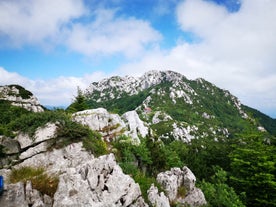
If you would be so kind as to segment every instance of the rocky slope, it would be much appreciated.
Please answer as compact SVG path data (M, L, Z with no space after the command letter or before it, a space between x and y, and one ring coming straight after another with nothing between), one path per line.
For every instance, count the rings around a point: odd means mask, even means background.
M145 207L149 205L143 199L139 185L128 175L124 174L117 163L113 154L104 155L96 158L84 149L81 142L71 144L62 148L53 148L53 142L56 138L58 126L53 123L49 123L42 127L37 129L33 138L26 134L19 133L14 139L1 136L1 145L5 147L6 158L1 160L1 166L0 174L3 175L6 182L4 194L0 196L0 206L8 206L29 207L42 206L46 207L93 206L105 207L112 206L137 206ZM194 187L195 181L195 177L186 166L183 170L176 168L170 172L160 173L157 178L161 185L164 185L168 198L162 192L160 197L158 191L153 185L148 191L149 201L152 206L170 206L170 202L177 200L182 203L187 203L193 206L199 206L206 203L204 196L200 190ZM36 168L43 167L48 175L58 175L58 187L53 197L43 194L33 187L31 182L27 180L27 183L20 182L13 184L8 184L8 178L11 172L10 167L14 169L21 169L25 167L29 167ZM186 195L182 197L176 197L177 189L182 186L188 186ZM97 111L105 112L102 108ZM170 196L172 193L174 197ZM191 196L195 198L190 199Z
M37 168L42 167L51 175L58 175L59 181L57 190L52 198L46 195L41 195L37 190L32 189L31 182L25 186L21 183L11 184L6 183L6 190L0 198L0 206L58 206L56 207L65 206L147 206L141 196L141 192L138 184L136 184L130 176L124 174L119 166L116 162L113 154L103 156L96 158L82 147L82 143L73 143L63 148L59 149L54 148L50 150L51 145L56 137L57 125L49 123L45 127L37 129L34 139L25 134L20 134L13 139L5 137L1 137L2 143L6 150L6 159L1 159L3 168L0 170L0 174L4 176L4 180L8 182L8 177L11 171L8 166L12 166L13 169L20 169L24 167L28 167Z
M18 85L10 85L6 86L0 86L0 100L5 100L11 102L12 105L14 106L18 106L33 112L43 112L44 110L42 106L40 104L37 98L30 92Z

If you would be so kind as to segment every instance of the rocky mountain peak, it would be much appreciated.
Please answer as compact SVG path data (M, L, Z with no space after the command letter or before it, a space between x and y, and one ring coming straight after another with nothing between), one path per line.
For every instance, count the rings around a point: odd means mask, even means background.
M121 98L124 94L130 95L134 95L153 86L155 86L163 82L168 81L174 83L176 83L183 79L187 79L182 75L172 71L159 71L153 70L146 73L142 76L137 78L136 77L126 76L124 77L114 76L110 78L103 79L103 80L98 82L94 82L90 85L86 91L86 96L97 96L97 100L98 102L110 99L116 99ZM105 93L108 91L108 94Z
M4 86L0 86L0 100L5 100L11 102L12 105L21 107L29 111L36 112L43 112L44 110L42 106L40 104L37 98L29 91L18 85L8 85Z

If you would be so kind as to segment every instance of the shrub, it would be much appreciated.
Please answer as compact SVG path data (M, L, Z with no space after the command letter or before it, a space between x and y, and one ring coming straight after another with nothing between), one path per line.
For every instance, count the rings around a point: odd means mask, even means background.
M49 175L46 173L44 168L40 167L40 168L27 167L23 167L18 169L13 169L9 177L9 180L11 183L24 182L25 185L28 180L30 180L31 181L33 189L35 189L42 193L42 194L46 194L52 197L53 197L57 189L59 181L58 176L54 175Z
M96 156L98 156L102 155L107 154L107 147L105 142L101 139L101 135L95 131L89 130L89 134L88 135L83 141L83 145L86 150L90 152Z
M18 131L19 130L22 132L26 133L32 137L35 133L38 127L42 127L46 125L46 124L50 122L55 123L55 122L64 123L68 122L69 118L66 114L61 112L55 111L45 111L45 112L26 114L24 114L18 118L10 122L8 126L10 130L14 131Z

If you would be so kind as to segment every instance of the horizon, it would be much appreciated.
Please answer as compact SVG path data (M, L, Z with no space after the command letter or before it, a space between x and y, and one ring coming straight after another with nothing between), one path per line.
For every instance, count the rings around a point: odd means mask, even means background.
M113 76L124 76L128 75L138 77L150 70L171 70L181 73L189 79L203 78L220 88L228 90L244 104L276 119L276 64L275 60L276 48L276 12L276 0L155 0L151 1L141 0L128 1L124 0L104 0L99 2L95 0L40 0L23 0L21 1L0 1L0 85L20 84L35 95L43 106L67 106L72 102L78 86L84 91L91 83Z

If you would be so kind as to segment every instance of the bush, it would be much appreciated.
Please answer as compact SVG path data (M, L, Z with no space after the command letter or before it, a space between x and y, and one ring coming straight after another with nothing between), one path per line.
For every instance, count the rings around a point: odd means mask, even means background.
M64 123L68 122L69 118L66 114L61 112L55 111L45 111L45 112L26 114L24 114L18 118L12 121L8 124L8 128L13 131L19 131L26 133L30 136L33 137L38 127L42 127L46 125L46 124L50 122L55 123L55 122Z
M49 175L46 173L44 168L23 167L18 169L13 169L9 177L9 180L11 183L24 182L25 185L28 180L32 183L33 190L34 188L43 194L46 194L52 197L53 197L57 189L59 181L58 176L54 175Z
M98 133L94 131L89 130L88 136L83 140L83 145L85 149L93 154L93 155L98 156L102 155L107 154L108 150L107 149L106 143L101 139L101 135Z

